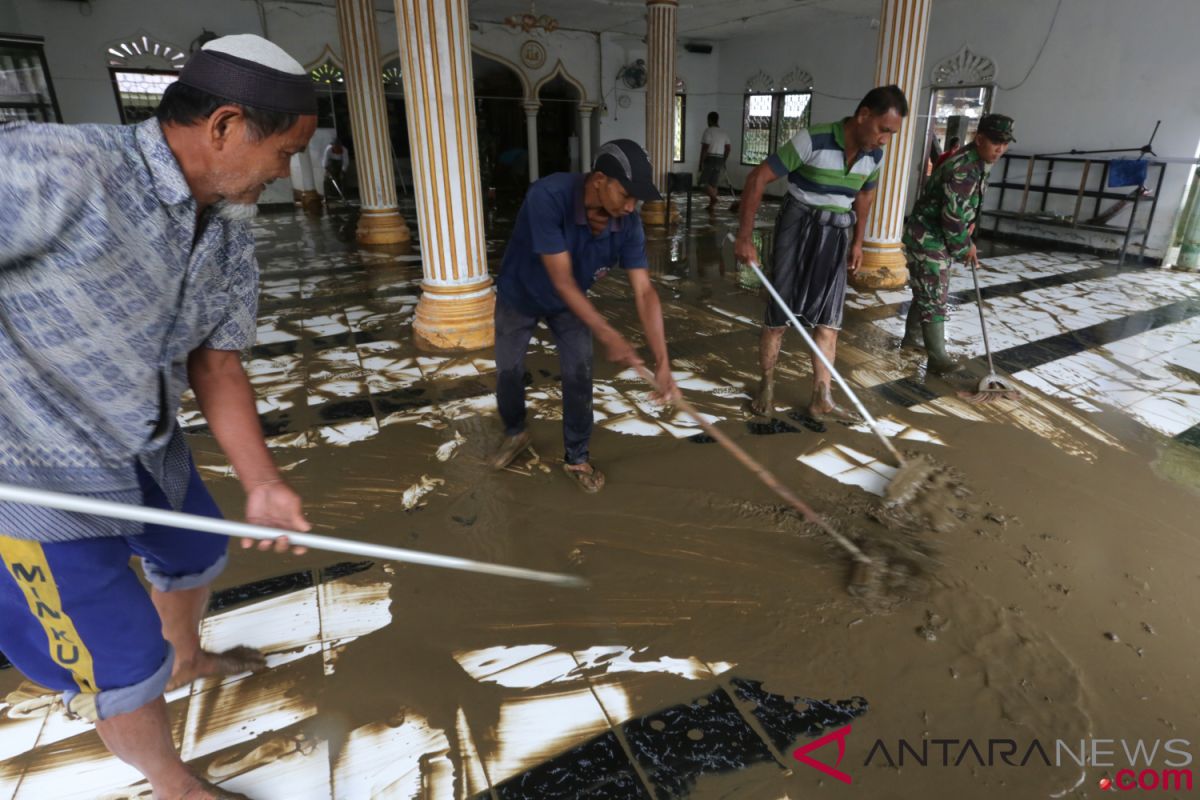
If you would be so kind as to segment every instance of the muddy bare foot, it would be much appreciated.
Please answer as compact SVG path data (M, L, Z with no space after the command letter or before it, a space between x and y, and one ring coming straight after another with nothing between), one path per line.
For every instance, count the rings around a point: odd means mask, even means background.
M576 465L563 463L563 468L565 473L572 478L585 493L597 493L605 486L605 475L589 463L585 463Z
M862 418L858 414L851 410L832 402L823 402L808 405L807 411L810 417L817 420L829 420L851 424L862 422Z
M198 658L192 661L176 663L166 691L170 691L188 684L199 678L233 675L244 672L265 669L266 663L264 655L257 650L244 646L239 646L220 653L201 652Z
M755 399L750 403L750 410L755 414L762 416L768 416L774 412L774 404L773 400L774 386L773 378L764 376L761 380Z
M252 800L248 796L227 790L197 777L196 783L181 795L178 796L180 800Z

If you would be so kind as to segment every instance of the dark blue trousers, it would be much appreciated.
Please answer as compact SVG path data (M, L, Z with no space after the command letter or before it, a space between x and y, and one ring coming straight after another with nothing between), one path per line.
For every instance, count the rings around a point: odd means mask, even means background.
M562 380L564 457L567 464L581 464L589 461L589 442L593 424L592 362L593 345L591 332L583 322L569 310L543 317L554 336L558 352ZM506 304L497 296L495 314L495 354L497 370L497 398L499 411L507 435L515 435L525 430L526 420L524 365L527 349L539 317L529 316Z

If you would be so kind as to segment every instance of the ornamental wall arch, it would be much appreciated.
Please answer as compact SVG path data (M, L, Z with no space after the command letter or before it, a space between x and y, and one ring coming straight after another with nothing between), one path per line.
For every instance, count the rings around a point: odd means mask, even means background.
M133 34L110 41L103 46L104 58L108 67L115 69L144 69L168 71L179 71L187 60L187 51L176 45L161 39L143 29L139 29Z
M932 85L939 88L966 85L991 85L996 83L996 64L992 59L972 51L969 45L964 45L958 52L935 64L930 73L930 81Z
M533 99L538 100L542 87L560 77L577 91L579 95L578 103L582 105L590 105L587 92L583 85L568 72L560 57L553 70L539 80L533 88Z
M523 96L523 102L536 102L536 93L531 85L527 76L522 68L511 60L476 45L471 45L472 54L500 63L515 73L522 86Z
M331 64L344 72L345 66L343 59L327 43L317 57L304 65L306 72L311 75L312 71L326 64Z

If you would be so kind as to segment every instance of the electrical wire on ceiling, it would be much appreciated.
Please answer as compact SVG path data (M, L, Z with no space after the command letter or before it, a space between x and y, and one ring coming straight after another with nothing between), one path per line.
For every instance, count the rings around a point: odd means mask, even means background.
M1036 54L1034 59L1024 77L1016 84L1010 87L1001 86L997 87L1004 91L1013 91L1019 88L1026 82L1033 72L1043 54L1049 39L1053 31L1062 4L1062 0L1057 0L1054 12L1044 38Z

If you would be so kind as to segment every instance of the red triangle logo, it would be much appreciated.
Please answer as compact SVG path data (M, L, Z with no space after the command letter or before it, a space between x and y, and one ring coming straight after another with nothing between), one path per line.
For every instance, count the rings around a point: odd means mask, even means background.
M812 751L822 748L832 740L836 740L838 747L838 755L835 764L840 765L845 755L846 745L845 740L851 731L851 725L846 725L797 748L793 753L795 759L827 775L847 784L852 784L852 779L850 775L814 759L807 754Z

